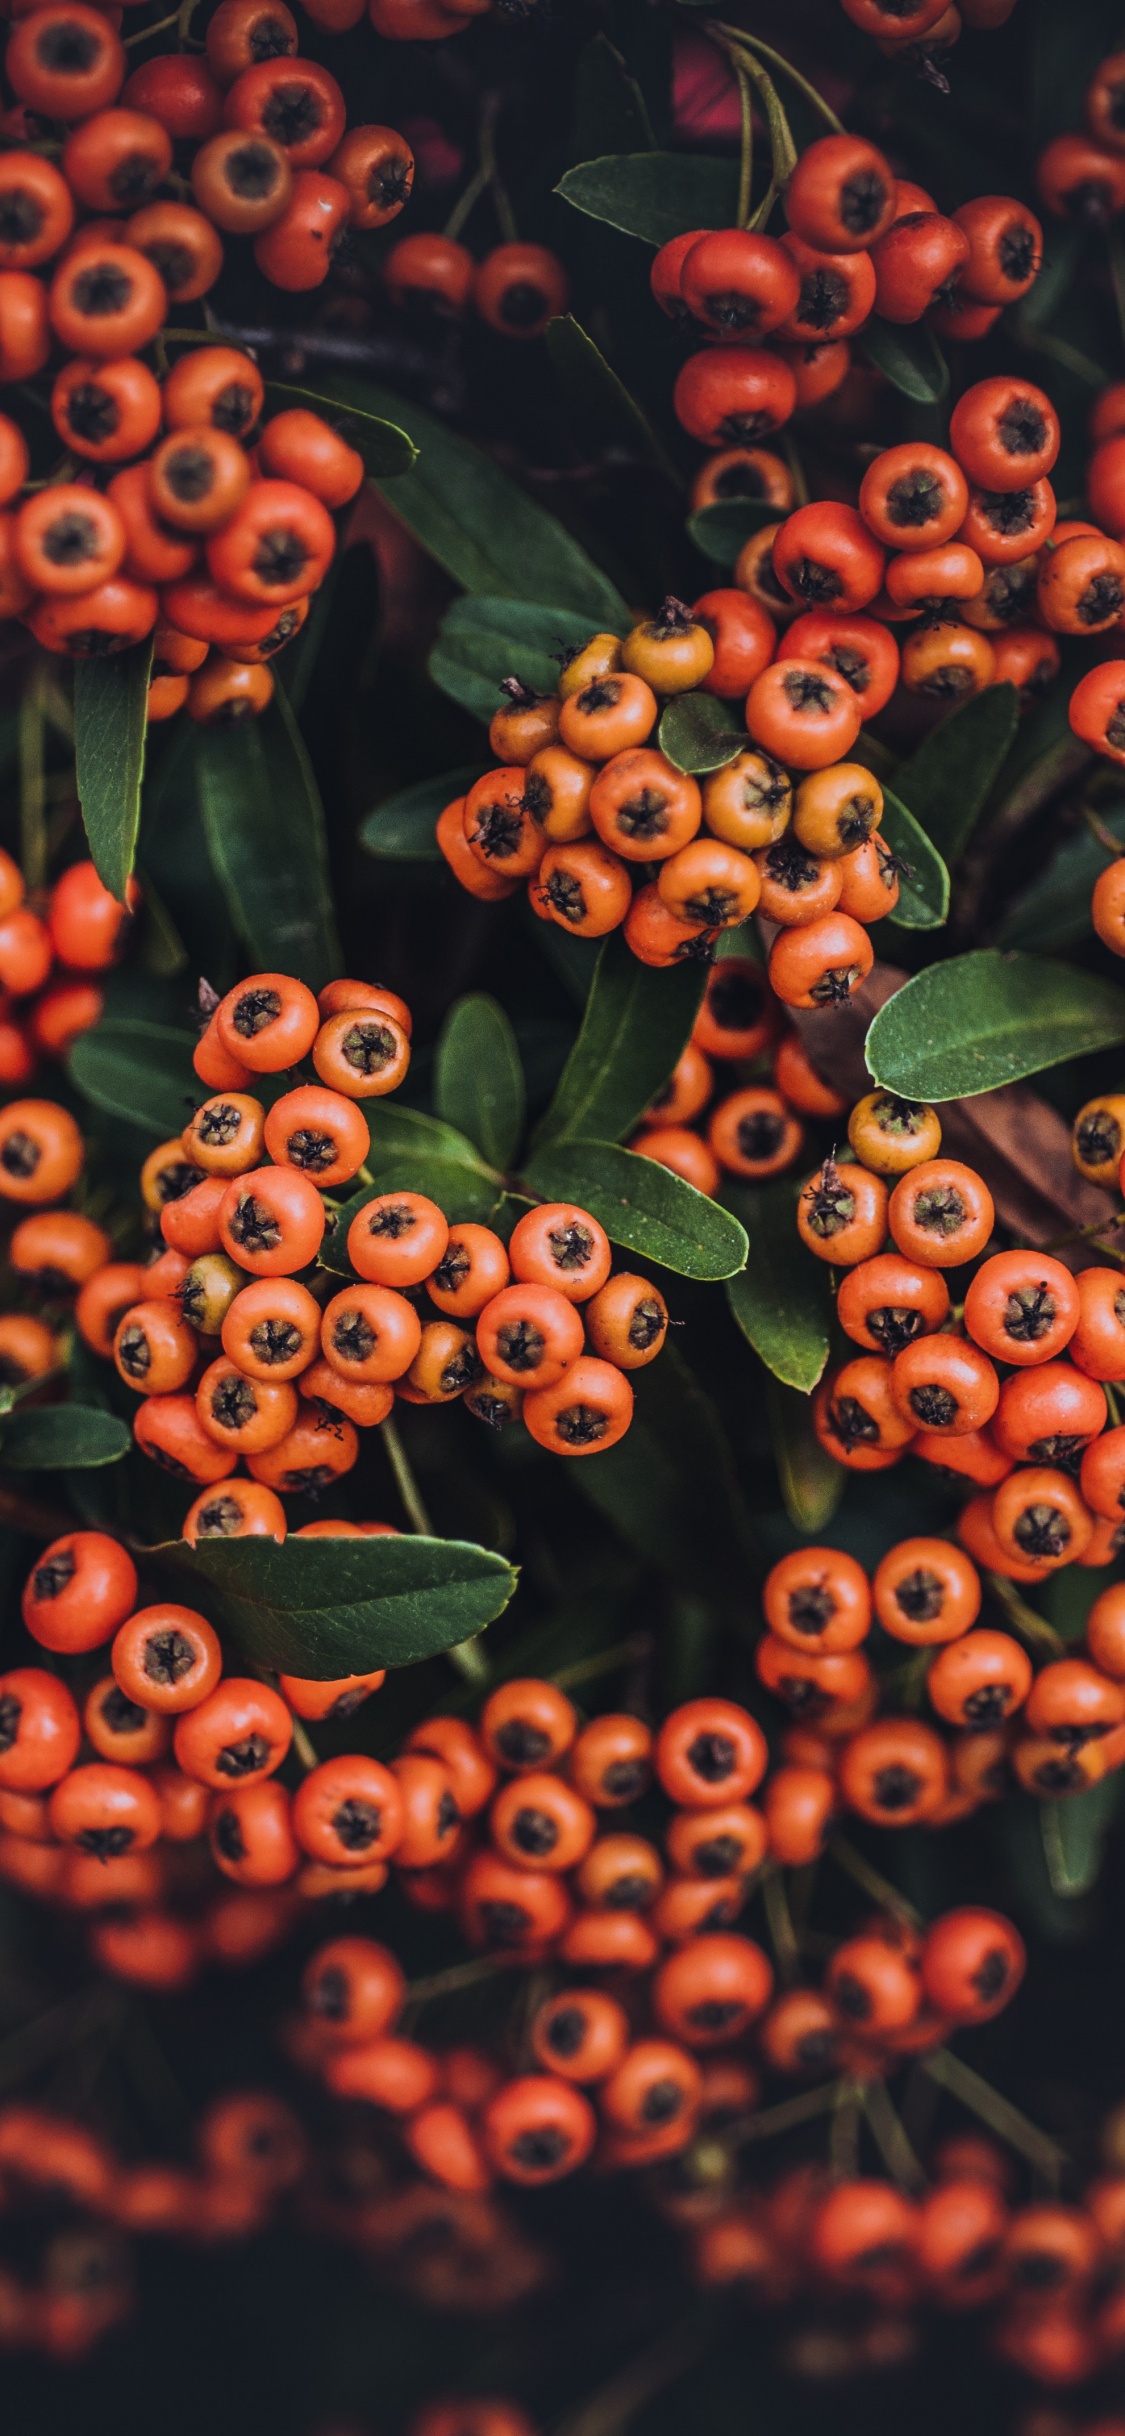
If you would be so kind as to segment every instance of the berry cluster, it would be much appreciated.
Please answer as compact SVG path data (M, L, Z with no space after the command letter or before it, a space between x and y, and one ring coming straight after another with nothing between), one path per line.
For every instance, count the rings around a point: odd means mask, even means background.
M980 1561L1014 1580L1037 1581L1067 1562L1105 1564L1116 1554L1125 1431L1111 1420L1107 1390L1125 1377L1125 1303L1119 1269L1090 1265L1075 1275L1061 1260L1034 1249L987 1253L994 1225L993 1197L975 1169L940 1155L941 1129L936 1110L876 1090L855 1106L848 1124L855 1161L827 1160L802 1188L797 1228L808 1249L844 1272L836 1298L839 1325L863 1350L822 1384L813 1406L817 1433L836 1461L856 1471L883 1470L913 1451L993 1493L970 1506L961 1526ZM955 1313L943 1272L972 1265L973 1272Z
M1028 293L1041 267L1042 233L1034 214L1012 197L983 196L960 206L950 218L937 211L930 193L910 180L897 180L881 150L862 138L841 133L820 138L800 153L784 188L788 232L779 239L748 228L686 232L659 249L650 278L655 299L672 319L704 332L710 347L686 360L676 380L673 405L684 430L711 448L755 445L787 423L796 409L819 404L841 386L850 368L849 342L873 314L902 326L928 319L939 334L969 341L984 337L1003 309Z
M779 927L770 954L770 984L783 1003L807 1008L837 1004L860 986L874 958L865 927L895 910L900 868L879 835L884 794L862 755L861 724L884 710L898 686L948 706L998 682L1013 682L1028 705L1060 669L1059 635L1100 635L1118 623L1125 598L1125 550L1094 525L1058 522L1048 474L1059 451L1059 421L1046 394L1029 381L997 375L966 390L952 413L949 451L918 441L881 450L864 476L856 507L821 499L762 526L740 550L733 585L703 594L690 609L673 597L624 639L600 633L564 663L556 697L539 697L512 678L489 734L501 762L440 814L437 843L461 884L482 900L500 901L525 881L533 911L579 937L600 937L620 926L635 955L656 966L711 953L717 934L757 913ZM680 763L660 705L696 692L744 702L747 743L732 733L728 758L699 781ZM791 496L785 467L766 450L743 445L720 452L696 483L702 504L758 486L780 506ZM1105 663L1078 682L1071 723L1089 741L1112 720L1123 662ZM739 350L691 359L728 381ZM746 239L787 259L783 241ZM710 242L705 239L684 256L683 276ZM890 628L908 626L901 648Z
M421 1405L458 1401L494 1429L519 1416L541 1446L574 1457L606 1450L627 1432L634 1407L628 1374L657 1358L669 1325L663 1294L643 1276L614 1272L608 1235L590 1212L569 1203L539 1203L516 1222L508 1245L487 1225L448 1222L438 1205L420 1192L370 1192L345 1227L352 1282L329 1295L332 1274L318 1263L327 1228L340 1226L335 1187L369 1183L370 1134L359 1103L397 1089L410 1065L411 1012L396 994L362 982L332 982L317 997L290 975L252 975L214 1005L195 1053L196 1074L212 1088L182 1132L150 1153L141 1172L141 1195L166 1247L149 1263L116 1261L107 1233L82 1213L42 1208L70 1191L83 1169L83 1138L69 1111L50 1101L11 1100L0 1113L0 1198L36 1206L13 1230L9 1260L20 1281L50 1296L74 1292L77 1330L143 1400L133 1425L137 1446L165 1470L204 1489L184 1524L187 1537L265 1532L284 1539L286 1519L277 1492L322 1491L356 1464L359 1429L385 1422L397 1397ZM15 1314L0 1321L12 1380L24 1384L54 1367L55 1335L40 1320ZM244 1086L298 1069L309 1058L315 1075L264 1104ZM243 1456L252 1482L230 1483Z
M1012 2159L994 2138L962 2130L937 2142L927 2175L913 2159L903 2180L847 2171L834 2180L818 2165L792 2166L768 2184L748 2184L738 2191L693 2192L681 2212L694 2276L704 2288L741 2288L756 2307L776 2312L803 2298L820 2313L797 2342L792 2365L810 2376L847 2370L849 2342L857 2369L901 2366L917 2344L909 2313L921 2307L956 2313L994 2309L990 2342L1002 2360L1051 2387L1073 2386L1120 2359L1125 2332L1120 2275L1125 2208L1125 2179L1111 2167L1089 2181L1078 2202L1038 2196L1017 2203ZM1107 2416L1096 2423L1109 2436L1119 2420ZM845 2305L843 2323L830 2313Z
M41 911L27 901L23 878L15 861L0 848L0 1087L17 1090L31 1079L40 1057L63 1058L77 1037L98 1022L105 1004L100 979L124 954L141 893L136 881L129 882L127 906L120 904L102 884L92 862L84 860L69 866L54 884Z
M701 1191L716 1196L725 1177L762 1184L792 1168L805 1146L801 1117L824 1120L842 1115L848 1103L818 1076L795 1032L780 1030L778 1004L763 968L749 959L733 956L720 959L711 971L689 1043L662 1094L645 1113L643 1129L632 1139L632 1149L665 1165ZM761 1071L761 1079L743 1081L732 1092L716 1085L714 1066L731 1062Z
M1018 1630L1036 1651L1062 1648L1035 1614L1004 1593L1005 1583L1034 1577L1001 1550L986 1494L967 1505L958 1524L961 1547L941 1537L909 1537L887 1551L869 1584L860 1565L840 1551L810 1547L780 1561L767 1580L764 1599L768 1632L755 1653L758 1677L797 1721L784 1746L786 1763L770 1781L765 1804L774 1854L795 1865L817 1857L835 1797L871 1824L953 1824L1016 1784L1046 1799L1078 1792L1125 1764L1125 1600L1115 1584L1093 1602L1086 1623L1086 1655L1052 1655L1036 1672ZM932 1654L917 1668L881 1681L862 1648L876 1622L891 1642ZM905 1691L913 1702L924 1693L944 1733L907 1715L874 1716L885 1695L891 1703ZM1010 1631L977 1625L983 1599L981 1571ZM838 1793L806 1779L809 1768L828 1769Z
M403 209L414 168L404 141L385 126L347 127L344 95L331 73L297 57L298 26L282 0L223 0L208 24L205 53L155 56L126 77L128 55L107 14L78 0L52 0L20 15L6 43L5 76L18 101L3 123L11 147L0 161L0 381L27 384L63 349L48 406L65 458L45 479L31 481L28 445L16 419L0 420L0 605L52 653L81 660L155 638L149 718L166 719L185 703L195 719L225 721L261 712L274 691L267 663L299 629L336 550L334 517L364 480L363 458L308 407L290 408L260 424L266 395L258 367L241 348L206 344L206 330L177 332L189 344L170 367L166 342L169 309L204 300L223 270L225 241L251 238L257 271L290 293L318 287L347 228L379 228ZM43 127L62 129L57 162L35 147Z

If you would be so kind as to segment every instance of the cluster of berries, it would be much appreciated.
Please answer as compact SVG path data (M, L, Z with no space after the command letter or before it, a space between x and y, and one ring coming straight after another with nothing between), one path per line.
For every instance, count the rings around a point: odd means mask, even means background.
M439 1405L459 1400L494 1429L519 1416L541 1446L576 1457L615 1445L632 1422L631 1372L657 1358L669 1318L661 1291L639 1274L615 1272L605 1229L577 1204L541 1203L518 1220L507 1246L489 1226L450 1222L428 1196L406 1190L365 1196L344 1229L353 1282L327 1297L331 1274L318 1263L327 1228L343 1225L333 1188L368 1178L369 1130L358 1103L394 1091L409 1069L411 1017L404 1000L374 985L340 980L316 996L292 976L260 973L216 1001L194 1056L199 1079L213 1087L182 1132L150 1153L141 1172L142 1199L166 1247L150 1262L116 1260L106 1231L80 1212L42 1208L69 1192L83 1169L83 1137L69 1112L51 1101L11 1100L0 1114L0 1197L37 1207L13 1229L9 1260L20 1282L52 1297L72 1292L79 1334L143 1400L133 1426L137 1446L164 1469L204 1490L184 1522L187 1537L287 1531L278 1492L322 1491L356 1464L359 1429L385 1422L396 1400ZM0 1320L0 1342L13 1384L43 1376L57 1360L55 1334L42 1320L14 1313ZM282 1073L293 1086L266 1105L244 1086ZM293 1082L306 1057L318 1080ZM242 1456L252 1480L230 1480Z
M754 445L787 423L795 411L820 404L842 385L850 369L850 342L873 314L902 326L928 319L939 334L964 341L983 338L1004 308L1027 295L1041 267L1042 233L1034 214L1010 196L980 196L945 217L923 187L896 177L881 150L861 137L842 133L817 139L802 152L784 188L787 233L780 240L747 228L685 232L659 249L650 275L654 297L668 317L706 335L711 344L684 362L675 385L673 407L684 430L707 446Z
M1011 1924L992 1911L964 1910L945 1914L923 1937L881 1917L835 1950L822 1992L792 1988L770 2001L773 1973L761 1949L736 1936L697 1936L661 1965L647 1990L634 1978L612 1996L602 1988L571 1985L539 2002L526 2034L534 2068L514 2077L482 2057L471 2095L463 2072L460 2104L447 2094L441 2059L419 2042L393 2034L407 1991L392 1954L366 1938L337 1938L314 1954L304 1973L305 2055L334 2094L377 2106L398 2120L406 2152L428 2175L456 2190L485 2191L495 2176L527 2186L554 2181L593 2157L604 2170L631 2170L685 2154L714 2110L718 2086L705 2067L708 2053L744 2041L751 2023L766 2069L801 2078L836 2069L879 2078L903 2055L939 2045L960 2027L990 2019L1014 1996L1023 1970L1023 1946ZM692 1818L700 1829L707 1816L682 1812L672 1834Z
M1056 218L1072 221L1088 229L1105 228L1125 209L1125 53L1119 50L1106 56L1097 66L1084 96L1086 127L1083 132L1067 131L1052 138L1038 154L1035 171L1037 187L1045 208Z
M1125 548L1093 525L1057 522L1048 473L1059 451L1059 421L1046 394L1026 380L998 375L969 388L952 412L950 451L916 441L882 450L866 471L856 505L814 501L762 526L741 549L732 585L706 592L689 608L673 597L624 639L600 633L563 663L557 695L541 698L512 678L489 734L501 762L440 814L437 843L461 884L483 900L500 901L525 881L533 911L577 936L597 937L621 926L635 955L655 966L710 953L718 933L757 912L780 927L769 958L771 984L782 1002L807 1008L840 1002L869 972L874 954L865 928L895 909L899 868L880 837L883 791L862 758L861 726L885 708L898 684L946 707L1002 680L1014 683L1027 705L1061 667L1058 635L1097 635L1118 624L1125 601ZM660 705L696 691L743 703L748 743L701 780L679 767ZM713 459L696 484L702 503L755 489L779 507L792 495L788 472L767 450L735 446ZM1125 663L1110 662L1079 682L1071 722L1086 736L1095 693L1104 729ZM889 628L909 627L901 646Z
M807 1548L781 1560L768 1577L763 1598L768 1629L755 1654L758 1677L796 1721L782 1743L784 1764L770 1779L764 1805L774 1857L796 1866L816 1857L838 1801L871 1823L952 1825L1016 1785L1045 1799L1077 1793L1125 1764L1125 1594L1113 1584L1094 1601L1087 1616L1084 1654L1052 1655L1037 1669L1015 1633L979 1625L983 1572L1005 1621L1027 1632L1036 1654L1061 1648L1037 1616L1002 1594L1013 1573L992 1561L990 1500L981 1495L966 1508L958 1526L962 1547L936 1535L905 1538L884 1555L870 1582L858 1562L837 1549ZM862 1647L876 1622L891 1642L933 1655L882 1683ZM923 1690L944 1733L909 1716L876 1716L883 1694L917 1700ZM815 1784L807 1771L827 1770L829 1782Z
M347 228L379 228L403 208L414 164L400 136L383 126L347 127L344 94L328 70L297 58L298 28L283 0L224 0L208 24L205 53L153 57L126 79L127 53L107 14L78 0L51 0L20 15L7 40L4 72L18 102L3 123L11 148L0 163L0 382L29 383L63 350L47 403L66 458L46 480L29 482L29 448L17 420L0 419L0 611L24 620L43 648L76 659L116 652L155 634L150 717L168 717L185 702L197 719L230 719L259 712L273 693L267 662L298 630L336 549L333 518L363 482L363 459L317 415L302 407L273 416L259 429L265 390L255 363L238 348L191 343L169 370L164 336L170 308L204 299L224 267L224 240L251 238L258 271L291 292L319 285ZM63 129L57 163L35 147L44 124Z
M445 234L420 232L398 241L390 250L381 268L390 302L405 312L448 320L461 318L472 306L486 325L500 336L526 341L541 336L551 319L567 311L569 279L560 258L542 246L513 238L491 249L479 263L461 242Z
M778 1007L763 968L747 958L721 958L712 969L690 1039L662 1093L650 1106L630 1148L667 1166L700 1191L717 1196L724 1175L748 1182L766 1182L793 1167L805 1144L801 1116L825 1119L842 1114L847 1103L819 1079L795 1032L781 1032ZM731 1090L716 1084L714 1066L736 1062L762 1075Z
M836 1306L840 1326L863 1350L821 1385L813 1407L818 1436L836 1461L855 1471L883 1470L911 1450L992 1492L970 1506L960 1525L974 1554L991 1569L1015 1581L1035 1581L1070 1561L1105 1565L1116 1554L1125 1468L1125 1428L1112 1426L1108 1392L1125 1377L1125 1296L1119 1269L1090 1265L1075 1275L1061 1260L1031 1248L986 1254L995 1227L993 1198L980 1175L966 1164L940 1157L941 1129L936 1110L877 1090L858 1102L848 1125L854 1161L826 1160L801 1191L796 1219L801 1239L819 1257L842 1271ZM973 1271L955 1315L943 1271Z
M261 2229L308 2168L308 2142L293 2109L267 2092L232 2090L208 2104L193 2127L194 2161L190 2167L120 2158L101 2134L45 2104L12 2101L0 2109L0 2166L7 2215L34 2223L47 2205L56 2221L61 2207L71 2212L71 2221L46 2242L34 2279L6 2262L0 2266L0 2350L40 2349L57 2360L79 2360L112 2328L130 2315L137 2299L128 2236L172 2233L199 2244L226 2243Z
M957 2131L937 2143L927 2175L913 2160L905 2183L852 2171L835 2179L819 2164L789 2166L770 2185L692 2192L688 2201L666 2200L663 2212L683 2223L693 2272L704 2288L741 2289L756 2307L776 2311L804 2298L827 2315L811 2324L792 2364L808 2374L836 2373L844 2333L831 2310L846 2305L848 2335L860 2334L860 2366L894 2368L910 2357L918 2338L910 2314L921 2307L959 2313L994 2308L991 2346L1008 2365L1052 2388L1078 2384L1119 2360L1125 2340L1125 2178L1114 2164L1090 2181L1077 2202L1039 2196L1017 2202L1013 2160L997 2141L980 2132ZM1096 2436L1118 2436L1120 2419L1111 2413L1096 2420Z
M76 1038L99 1020L105 1001L99 979L124 953L140 898L138 884L130 881L127 906L123 907L102 884L90 860L70 865L53 885L40 911L27 901L23 878L15 861L0 848L0 1088L24 1087L34 1074L39 1057L64 1057Z
M840 737L807 746L785 691L787 662L766 669L758 684L780 674L781 700L747 717L763 748L750 747L700 782L649 741L660 717L660 702L702 686L725 695L740 690L777 641L770 620L742 590L707 593L691 610L673 597L625 638L597 634L563 667L557 696L541 698L511 679L508 701L491 722L490 743L505 759L440 813L436 842L460 883L480 899L499 902L525 882L532 910L577 937L601 937L620 927L637 958L658 968L711 953L720 931L740 925L756 908L783 927L771 953L770 979L775 995L792 1005L823 1006L847 997L871 968L874 952L864 926L892 909L898 894L897 866L875 836L883 811L882 790L864 765L833 761ZM834 724L853 743L859 731L858 697L846 682L821 673L816 681L847 713ZM775 751L804 773L795 787Z

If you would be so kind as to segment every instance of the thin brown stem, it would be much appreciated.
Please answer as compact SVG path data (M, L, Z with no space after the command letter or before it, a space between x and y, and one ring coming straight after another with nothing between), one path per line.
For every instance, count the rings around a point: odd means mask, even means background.
M490 1979L511 1966L506 1960L493 1956L481 1956L409 1982L406 1993L406 2005L411 2008L425 2004Z
M292 1745L307 1773L319 1767L320 1763L319 1756L304 1724L298 1717L294 1716L292 1722Z
M768 1927L780 1981L788 1988L799 1979L801 1963L799 1944L790 1909L783 1875L777 1868L770 1868L762 1875L761 1888Z
M965 2106L1010 2146L1021 2152L1054 2188L1068 2157L1064 2148L1027 2118L1010 2101L946 2047L920 2059L921 2069Z
M908 2137L903 2123L889 2096L884 2082L876 2080L864 2085L863 2108L870 2129L888 2172L903 2187L915 2193L925 2186L925 2175Z
M434 1533L427 1510L393 1418L388 1416L379 1426L384 1444L403 1506L409 1519L412 1531L421 1536L433 1537Z
M722 2136L733 2146L742 2146L779 2136L837 2107L840 2102L841 2082L833 2081L742 2119L729 2126Z
M617 2374L581 2407L560 2423L556 2436L621 2436L640 2410L680 2376L709 2345L713 2330L711 2311L701 2312L696 2318L667 2332Z
M1065 1643L1050 1625L1020 1597L1013 1583L992 1572L986 1572L984 1578L991 1593L1003 1609L1008 1622L1025 1641L1055 1657L1065 1654Z
M916 1927L924 1927L926 1923L922 1913L839 1833L831 1835L826 1850L837 1863L869 1897L881 1907L899 1915Z

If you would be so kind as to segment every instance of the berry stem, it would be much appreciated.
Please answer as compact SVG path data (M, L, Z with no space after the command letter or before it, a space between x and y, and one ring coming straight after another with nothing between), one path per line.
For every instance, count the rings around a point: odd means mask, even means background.
M306 1771L311 1772L320 1765L319 1757L306 1728L302 1721L294 1715L292 1726L292 1745Z
M1056 2188L1068 2155L1062 2146L1038 2128L985 2079L970 2068L945 2046L920 2059L921 2069L971 2111L1010 2146L1022 2153L1050 2186Z
M1009 1623L1026 1641L1056 1657L1065 1654L1065 1643L1049 1624L1021 1598L1014 1585L1002 1576L989 1572L984 1577L990 1591L1002 1608Z
M900 2186L915 2193L924 2188L926 2177L909 2139L904 2125L889 2096L884 2082L876 2080L865 2085L862 2100L863 2109L868 2125L888 2172Z
M774 49L759 36L714 20L704 26L704 30L713 34L725 36L738 47L750 50L785 77L804 97L832 132L838 134L846 133L843 123L818 91L784 55Z
M45 706L46 662L37 658L20 703L18 722L21 864L28 894L46 885L48 858L46 821Z
M409 1518L412 1530L420 1536L434 1537L433 1527L394 1419L389 1417L380 1424L381 1433L403 1505Z
M836 1862L873 1901L920 1928L925 1926L925 1916L841 1835L836 1832L828 1841L827 1849Z
M778 1868L765 1870L761 1882L761 1889L769 1933L780 1980L785 1987L793 1986L800 1976L800 1947L790 1908L783 1874Z

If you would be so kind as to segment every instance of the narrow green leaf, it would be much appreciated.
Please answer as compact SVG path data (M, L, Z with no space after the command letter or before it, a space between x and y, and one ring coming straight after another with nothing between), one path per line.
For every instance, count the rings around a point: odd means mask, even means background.
M0 1468L27 1470L88 1469L116 1463L128 1452L132 1442L128 1425L112 1413L90 1406L63 1404L57 1406L18 1410L0 1422Z
M881 839L906 868L900 875L899 900L889 919L896 926L907 929L931 929L943 926L949 912L950 882L946 864L919 823L894 792L884 787L884 808L880 831Z
M342 404L361 406L402 426L421 453L408 473L380 478L379 486L388 503L426 549L466 591L494 597L556 602L590 620L590 628L627 629L630 615L620 593L554 516L531 499L488 457L420 407L372 385L341 379L332 385Z
M153 650L151 637L129 650L103 658L77 661L74 671L74 734L77 786L91 856L102 882L122 904L135 860L145 753L147 697Z
M895 775L895 793L926 833L951 870L970 839L1017 731L1019 714L1016 688L1008 683L984 689L934 729L908 761L901 763Z
M1065 949L1086 937L1091 930L1090 905L1093 886L1106 866L1107 854L1084 823L1066 837L1028 889L1009 910L1000 927L997 942L1002 946L1038 950ZM1099 808L1099 818L1125 851L1125 804Z
M545 335L548 352L566 395L578 429L579 444L594 449L608 448L659 470L679 486L679 477L644 412L591 338L571 314L550 321Z
M428 663L430 675L441 690L482 721L489 722L504 700L499 690L503 680L514 675L541 694L556 692L561 659L571 647L581 647L590 637L589 617L566 608L543 607L517 599L495 599L476 594L457 600L445 615Z
M748 1248L744 1229L726 1210L656 1162L606 1142L566 1138L535 1154L525 1170L528 1184L547 1199L575 1201L599 1220L612 1241L685 1276L708 1282L729 1277L744 1266Z
M706 983L705 971L691 962L663 971L642 965L630 952L621 934L612 934L599 954L578 1037L534 1138L537 1147L575 1135L613 1141L631 1129L669 1077L691 1034Z
M280 687L263 717L230 728L200 727L194 746L207 845L234 923L252 959L261 970L293 972L315 990L340 973L342 965L329 884L323 810L308 755Z
M434 1095L440 1117L462 1126L490 1166L504 1173L512 1166L522 1137L525 1106L524 1074L511 1022L496 1000L482 992L456 1000L446 1019L436 1049Z
M149 1561L174 1580L193 1587L185 1595L204 1605L254 1664L319 1679L416 1663L473 1636L505 1610L516 1586L516 1573L503 1557L471 1543L402 1535L375 1539L201 1540L193 1550L184 1543L165 1543L149 1553Z
M1062 1900L1072 1900L1088 1892L1097 1880L1102 1862L1106 1837L1120 1804L1122 1789L1120 1775L1113 1773L1078 1795L1039 1804L1043 1848L1052 1890Z
M442 862L435 836L436 822L446 804L464 794L486 768L482 762L462 766L402 789L375 806L365 817L358 832L360 844L373 856L386 860Z
M326 411L343 438L362 455L368 477L377 478L407 473L418 457L417 445L399 425L371 413L350 398L345 400L329 377L317 392L301 386L270 380L266 386L267 403L274 412L289 407L304 407L323 415Z
M76 1039L66 1062L71 1079L94 1105L163 1139L181 1131L203 1091L191 1065L195 1039L187 1032L134 1019L108 1017Z
M700 689L673 698L667 705L659 722L658 737L659 747L676 768L692 774L704 774L726 765L749 745L749 737L740 726L737 706Z
M767 1406L775 1459L786 1512L795 1528L814 1540L823 1532L840 1502L848 1475L820 1445L813 1426L809 1399L768 1375L766 1381Z
M634 154L614 154L578 165L566 171L554 190L579 211L656 247L691 229L708 230L732 225L737 204L737 170L733 163L719 159L653 151Z
M1125 1040L1125 993L1102 980L1071 967L1022 954L989 949L959 956L920 971L882 1007L868 1030L865 1053L875 1082L908 1098L939 1102L978 1094Z
M704 555L722 568L733 567L746 541L763 526L780 521L778 508L762 501L740 497L713 502L688 516L686 527L689 536Z
M940 401L946 394L949 384L948 366L933 333L922 322L903 327L872 316L865 324L857 340L862 350L893 387L915 402L932 404Z
M726 1292L735 1321L768 1368L783 1384L807 1394L820 1380L828 1360L832 1302L826 1265L809 1253L796 1232L796 1188L786 1180L761 1189L734 1189L726 1196L746 1228L750 1248L746 1268L727 1282Z

